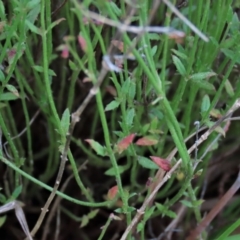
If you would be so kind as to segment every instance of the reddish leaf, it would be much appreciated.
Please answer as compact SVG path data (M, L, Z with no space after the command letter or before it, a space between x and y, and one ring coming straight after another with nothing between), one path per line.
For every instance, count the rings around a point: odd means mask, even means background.
M161 168L165 171L169 171L171 168L170 162L168 160L160 158L161 157L151 156L149 157Z
M138 142L137 140L136 145L143 146L149 146L154 145L158 143L158 140L156 139L152 136L145 136L145 137L138 139Z
M132 143L135 136L135 134L132 134L128 136L121 140L117 145L117 150L120 154L121 153L128 148L131 143Z
M116 97L117 96L117 92L115 88L112 86L108 85L107 87L106 85L106 91L112 95L112 96Z
M81 48L84 52L87 52L87 44L85 39L80 35L78 37L78 42Z
M121 41L117 40L113 40L112 39L111 44L117 48L122 52L123 52L124 48L124 43Z
M168 34L169 39L171 39L175 40L175 42L180 44L183 43L185 37L185 33L183 32L177 31L173 31L173 32Z
M118 192L118 186L116 185L114 186L108 190L107 199L109 200L113 200L116 196Z
M62 50L61 57L65 59L67 59L69 56L69 51L67 46L66 44Z
M149 177L146 183L146 187L149 187L153 182L153 178Z
M8 50L7 54L8 58L8 62L11 62L15 56L16 54L16 49L12 48L13 49Z

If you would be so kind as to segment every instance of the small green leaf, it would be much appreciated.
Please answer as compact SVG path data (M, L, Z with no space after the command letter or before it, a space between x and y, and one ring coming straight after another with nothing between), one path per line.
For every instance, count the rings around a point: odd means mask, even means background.
M186 200L181 200L180 202L185 206L191 208L193 207L192 203Z
M116 16L120 17L122 14L122 12L120 8L112 1L108 4L110 4L112 10L116 15Z
M136 208L134 207L129 206L128 208L127 206L127 212L130 213L136 210Z
M146 157L138 156L138 160L137 158L139 164L143 167L149 169L151 169L156 170L160 168L154 163L154 162L147 158Z
M131 81L128 77L124 82L121 89L121 93L127 95L129 91Z
M203 81L199 80L193 80L192 78L192 83L196 86L203 89L211 91L215 91L215 89L214 85L206 81L202 80Z
M69 60L69 66L72 71L74 71L78 70L78 69L75 63L71 60Z
M80 228L84 227L89 223L89 219L87 215L83 215L82 220L81 218L81 223Z
M182 59L187 60L188 59L187 55L186 55L183 53L177 50L173 49L170 50L177 56Z
M157 46L153 46L152 50L151 48L151 53L152 57L156 54L158 47Z
M63 131L64 135L67 135L70 123L70 113L68 107L64 112L61 119L61 127Z
M144 228L145 227L145 223L146 222L142 221L138 223L137 228L137 233L141 232Z
M213 76L216 76L216 73L212 72L201 72L203 73L198 73L191 75L189 79L191 80L191 79L196 81L200 81L206 79L208 79Z
M128 110L126 116L126 120L125 120L127 125L130 126L132 125L135 114L135 110L136 109L132 108Z
M1 82L5 80L5 76L2 70L0 68L0 80Z
M42 66L34 65L36 66L31 67L38 72L43 72L43 67Z
M177 57L173 55L172 58L173 58L173 62L177 69L179 73L183 76L187 75L186 74L186 70L181 60Z
M46 31L46 33L57 25L61 22L67 19L63 18L61 18L55 21L50 24Z
M232 86L229 80L227 79L225 83L225 87L226 91L230 97L233 97L234 95L234 91Z
M160 40L160 35L156 33L148 33L147 36L149 39L150 40Z
M41 35L42 33L41 29L40 29L37 27L31 22L27 19L26 18L25 23L27 27L26 30L30 29L31 31L32 32L36 34Z
M128 95L131 100L133 100L136 94L136 86L135 82L131 81L130 82L128 91Z
M111 101L105 108L105 111L110 111L115 109L118 108L119 104L120 106L120 102L115 100Z
M12 85L8 84L7 83L6 88L17 97L19 97L19 93L18 90Z
M205 95L203 98L201 108L201 112L202 114L208 111L210 107L211 103L210 105L210 99L208 95Z
M0 101L9 101L18 99L18 97L12 93L8 92L6 93L4 93L0 95Z
M15 199L14 200L18 198L18 197L22 191L22 185L18 185L20 186L16 187L11 196L11 199Z
M119 213L123 213L123 212L122 208L118 208L114 210L114 212Z
M111 168L106 171L105 172L104 174L108 176L116 176L116 173L114 168L113 167ZM128 169L124 166L118 166L119 174L121 174Z
M33 65L33 69L34 69L38 72L43 72L44 70L42 66L35 65L34 67ZM48 69L48 74L51 76L56 76L56 74L52 69Z
M98 214L99 210L100 209L94 209L96 210L92 210L89 214L88 212L88 218L91 219L92 219Z
M1 192L0 195L0 203L1 203L5 204L7 200L5 196L5 194L4 196Z
M6 220L7 216L5 214L4 216L0 216L0 229L2 227Z
M84 141L88 142L93 149L98 155L102 156L106 156L106 151L105 147L104 147L97 142L91 139L87 139Z
M174 212L170 210L162 204L158 203L155 203L158 209L162 214L163 216L167 216L171 218L176 218L177 216L178 215Z
M32 0L28 2L26 6L27 9L29 10L33 8L37 5L40 4L40 0Z

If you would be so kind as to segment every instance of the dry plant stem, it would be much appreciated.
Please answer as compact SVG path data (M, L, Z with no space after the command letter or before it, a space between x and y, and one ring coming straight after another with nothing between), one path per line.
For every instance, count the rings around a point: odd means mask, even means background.
M152 189L150 194L147 197L143 203L141 207L137 212L131 223L127 228L122 236L120 240L125 240L128 235L139 221L142 216L144 213L146 208L148 207L155 197L158 191L163 185L164 183L168 181L168 180L181 163L183 159L179 159L177 162L165 176L163 179L158 179L157 177L161 176L161 174L160 169L157 173L156 176L156 182L153 189ZM190 149L188 150L188 154L191 154L195 149L197 147L208 138L208 137L215 129L218 126L232 115L233 112L237 110L240 106L240 99L237 99L236 101L226 114L221 118L209 129L202 135L201 136L197 143L198 144L194 143ZM175 149L169 154L168 159L170 160L176 154L177 150Z
M121 32L125 32L125 31L137 34L147 32L152 32L170 34L170 33L173 34L173 33L182 36L184 32L176 30L170 27L161 27L143 26L130 26L126 24L123 24L96 13L94 12L88 11L84 11L84 13L83 13L86 17L99 21L104 24L110 25L110 26L118 28Z
M232 198L237 191L240 187L240 171L237 178L237 179L231 187L225 194L218 202L213 208L207 215L200 223L191 233L187 238L187 240L195 240L205 229L211 222L216 216L225 206Z
M61 6L56 7L58 8L56 9L52 12L52 16L59 12L63 6L67 3L68 0L64 0L60 5Z
M201 38L205 41L207 42L209 41L207 37L196 27L183 15L181 13L171 2L167 0L163 0L164 3L170 8L173 13L174 11L174 14L182 20L187 26Z
M44 228L44 231L41 240L46 240L47 238L47 233L48 235L50 225L55 213L55 212L59 206L60 202L61 202L62 198L58 196L55 200L55 201L49 214L46 221ZM62 192L64 192L66 188L70 181L74 176L72 173L67 179L65 182L62 186L60 190ZM79 167L78 172L79 172L83 169L84 169L88 161L86 161Z
M177 217L165 228L164 232L160 234L158 238L155 240L161 240L168 231L168 236L167 234L166 239L171 239L171 237L173 232L172 230L176 227L178 223L182 218L186 210L186 206L182 205L181 206L177 213Z

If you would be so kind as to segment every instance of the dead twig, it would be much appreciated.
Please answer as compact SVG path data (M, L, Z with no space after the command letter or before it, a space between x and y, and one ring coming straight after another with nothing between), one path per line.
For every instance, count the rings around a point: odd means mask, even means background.
M187 238L186 240L195 240L205 229L219 213L232 198L237 191L240 187L240 171L236 180L231 187L207 215L200 223L190 234Z

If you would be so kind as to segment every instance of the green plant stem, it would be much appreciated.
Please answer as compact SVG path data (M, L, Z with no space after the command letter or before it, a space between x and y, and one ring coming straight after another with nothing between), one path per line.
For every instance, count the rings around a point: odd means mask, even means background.
M53 191L53 188L49 186L35 178L25 172L19 168L14 164L2 156L0 154L0 157L1 161L19 174L45 189L51 192ZM112 203L109 201L104 202L100 203L96 203L88 202L81 201L77 199L69 197L69 196L59 191L56 191L56 194L69 201L76 204L84 206L93 207L100 207L107 206Z

